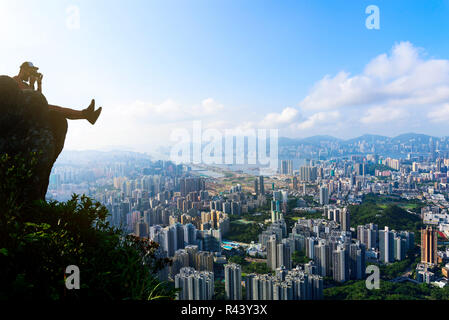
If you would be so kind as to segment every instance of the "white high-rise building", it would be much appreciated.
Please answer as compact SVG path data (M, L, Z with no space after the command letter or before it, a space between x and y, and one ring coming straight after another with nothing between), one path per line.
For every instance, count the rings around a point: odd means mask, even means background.
M232 263L225 265L224 269L225 279L225 291L227 300L242 300L241 267L237 264Z
M188 267L183 267L185 268L181 268L180 273L175 276L175 288L180 288L181 290L177 294L178 300L212 300L214 293L214 276L213 272L203 271L199 272L192 268Z
M325 186L321 186L320 189L320 204L323 205L328 205L329 203L329 191L327 187Z

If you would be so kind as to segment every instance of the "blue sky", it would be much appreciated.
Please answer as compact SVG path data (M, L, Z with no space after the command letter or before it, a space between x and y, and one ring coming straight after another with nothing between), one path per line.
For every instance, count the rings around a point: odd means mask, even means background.
M29 60L39 66L44 75L44 93L50 103L77 108L85 108L93 96L105 112L93 128L85 121L71 121L66 146L70 149L87 149L125 146L143 151L166 142L172 130L179 127L192 128L191 120L202 120L204 126L221 130L236 128L279 128L281 136L304 137L316 134L329 134L344 138L370 133L392 135L412 131L442 136L449 135L445 129L449 114L449 67L449 21L449 1L364 1L360 0L269 1L243 0L165 1L8 1L0 0L0 38L3 48L0 52L0 73L14 75L22 61ZM368 30L365 26L365 7L376 4L380 11L380 30ZM67 24L73 5L79 12L79 27L72 28ZM436 79L427 83L423 78Z

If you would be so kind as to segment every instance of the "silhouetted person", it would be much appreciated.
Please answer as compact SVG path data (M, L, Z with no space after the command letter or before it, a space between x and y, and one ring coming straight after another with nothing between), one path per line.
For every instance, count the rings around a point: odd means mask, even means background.
M43 75L37 72L38 68L34 66L31 62L24 62L20 67L19 74L13 78L18 84L21 89L28 89L35 90L35 85L37 82L37 91L42 92L42 81ZM92 125L96 122L103 108L101 107L95 111L95 101L93 98L88 108L81 110L75 110L58 106L48 104L49 110L59 113L67 119L75 120L78 119L85 119L89 121Z

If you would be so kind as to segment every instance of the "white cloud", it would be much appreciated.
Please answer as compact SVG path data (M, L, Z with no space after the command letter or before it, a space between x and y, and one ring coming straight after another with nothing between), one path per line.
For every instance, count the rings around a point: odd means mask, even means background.
M215 114L223 110L224 106L213 99L211 98L207 98L202 101L200 107L195 107L194 110L200 113L211 114Z
M449 103L447 103L443 105L438 107L427 114L427 116L431 121L436 122L445 122L449 121Z
M405 118L408 116L408 112L405 110L392 108L380 107L374 107L367 110L366 114L362 117L360 121L365 124L382 123L393 121Z
M379 55L370 62L368 64L365 69L365 74L370 77L377 78L385 80L392 79L411 73L417 65L418 65L422 62L420 59L418 49L414 47L410 42L401 42L393 47L391 56L384 54Z
M219 126L224 126L225 121L216 121L212 116L222 111L225 107L211 98L204 99L197 105L184 105L172 99L168 98L160 103L145 102L139 100L126 104L109 105L104 108L98 122L93 126L84 121L71 121L66 144L69 149L84 149L93 145L96 148L113 145L127 145L143 150L148 149L148 146L167 143L171 132L177 128L185 128L191 131L193 120L202 120L204 129ZM95 135L95 139L90 138Z
M245 112L232 106L225 106L212 98L208 97L195 104L187 104L171 99L167 99L159 103L138 101L125 105L108 106L103 112L98 124L86 131L88 123L75 121L71 123L68 138L68 145L84 145L94 135L96 144L108 143L143 145L152 141L163 144L167 141L171 131L177 128L192 129L192 121L201 120L203 129L214 128L221 131L244 132L254 129L280 129L279 134L294 137L318 134L331 134L341 137L351 137L368 132L391 135L407 132L414 128L422 131L427 129L434 130L440 125L440 132L445 132L444 122L449 120L449 60L427 58L422 51L408 42L401 42L393 47L391 53L379 55L367 63L361 73L353 75L342 71L333 76L327 75L317 82L297 108L285 107L273 112L262 112L253 109Z
M302 122L297 125L297 128L301 130L306 130L311 129L317 126L317 125L321 125L330 124L336 121L340 118L340 112L336 111L333 111L329 112L319 112L312 115L306 120Z
M158 104L139 100L125 105L120 105L108 106L104 116L110 116L111 120L115 119L121 122L130 121L133 123L140 122L155 122L159 123L164 122L175 122L193 120L201 120L218 113L224 109L223 105L210 98L205 99L198 105L184 105L170 98L169 98Z
M341 71L334 75L326 75L314 85L307 95L299 104L300 112L308 116L306 120L297 125L298 129L306 130L308 134L328 133L333 130L337 135L352 136L369 132L374 133L393 135L412 130L426 131L430 134L444 134L445 130L442 126L444 122L449 120L449 60L430 57L421 49L408 42L401 42L394 45L390 53L381 54L369 61L360 73L356 74ZM340 113L338 117L334 114L333 126L322 125L326 119L331 117L334 111ZM386 126L385 123L394 123L394 126ZM436 123L429 127L429 120ZM435 124L441 123L439 127Z
M269 128L288 125L292 123L298 119L299 113L297 109L291 107L287 107L283 109L281 113L268 113L259 124L260 127L265 128Z
M362 108L376 105L384 107L423 106L430 104L435 104L449 101L449 60L424 59L420 49L416 48L409 42L402 42L394 46L390 55L381 54L369 62L362 73L354 76L342 71L333 77L327 75L315 85L305 99L301 101L300 106L305 110L316 111L356 107Z

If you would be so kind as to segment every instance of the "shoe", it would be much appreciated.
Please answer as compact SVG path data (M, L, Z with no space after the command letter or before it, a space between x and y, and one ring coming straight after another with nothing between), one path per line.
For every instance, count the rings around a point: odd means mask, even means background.
M86 119L93 125L95 124L97 120L101 113L102 109L102 107L100 107L100 108L93 112L90 112L87 117Z
M101 107L95 111L95 99L92 99L91 103L90 103L89 107L83 110L82 111L85 118L87 120L93 125L94 125L98 118L100 114L102 109Z
M85 109L87 113L88 114L94 112L95 108L95 99L92 99L92 100L88 108Z

